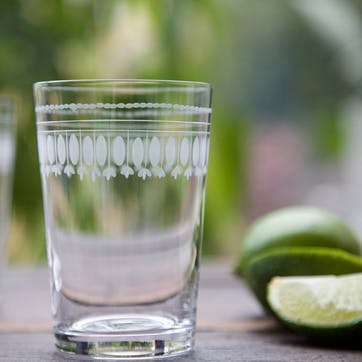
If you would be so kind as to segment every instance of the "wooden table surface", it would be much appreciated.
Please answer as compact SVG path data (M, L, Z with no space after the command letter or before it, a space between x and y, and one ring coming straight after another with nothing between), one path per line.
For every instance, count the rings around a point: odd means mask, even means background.
M325 347L309 344L301 337L282 328L270 317L266 316L241 281L233 277L231 263L224 261L204 261L202 266L198 306L198 317L195 349L189 356L171 359L177 361L329 361L362 362L362 340L360 347L348 348ZM12 268L5 271L1 295L0 320L0 361L40 361L91 360L86 358L77 358L55 351L51 327L48 274L46 268L42 268Z

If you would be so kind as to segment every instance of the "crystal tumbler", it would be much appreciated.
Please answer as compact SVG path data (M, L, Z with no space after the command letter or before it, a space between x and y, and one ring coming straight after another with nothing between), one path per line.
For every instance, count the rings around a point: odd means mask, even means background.
M38 145L43 194L48 258L51 275L52 309L56 344L60 350L97 357L151 358L181 354L191 350L194 343L198 269L202 236L205 183L208 157L211 105L211 86L205 83L176 81L140 80L72 80L35 83L34 88L36 107Z

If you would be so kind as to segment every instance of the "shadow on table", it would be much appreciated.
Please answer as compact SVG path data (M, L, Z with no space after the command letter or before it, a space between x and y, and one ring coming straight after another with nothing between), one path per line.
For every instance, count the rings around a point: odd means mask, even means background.
M330 349L342 351L344 350L348 351L355 350L362 350L362 339L355 338L351 339L346 339L340 338L332 341L316 340L307 337L297 333L280 324L275 320L275 324L269 324L266 328L250 330L249 332L256 337L278 344L286 346L297 346L315 348ZM261 320L266 317L260 316L255 317L255 321ZM270 319L274 319L271 315Z

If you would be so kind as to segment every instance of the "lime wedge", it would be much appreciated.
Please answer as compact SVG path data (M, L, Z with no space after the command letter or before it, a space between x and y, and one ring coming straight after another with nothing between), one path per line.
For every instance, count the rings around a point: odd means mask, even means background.
M271 279L276 276L293 276L332 275L338 275L354 273L362 273L362 258L343 251L338 249L311 247L286 247L284 248L278 248L262 253L250 260L243 271L243 275L248 285L262 305L269 309L266 299L266 292L267 286Z
M357 336L362 335L362 273L339 276L283 277L276 277L269 283L267 299L272 310L278 318L288 326L311 337L316 337L325 339Z

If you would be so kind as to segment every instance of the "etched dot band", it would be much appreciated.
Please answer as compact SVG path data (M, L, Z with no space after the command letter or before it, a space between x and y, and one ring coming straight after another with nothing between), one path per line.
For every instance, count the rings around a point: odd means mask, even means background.
M100 109L110 110L123 109L160 109L178 111L195 114L212 114L212 109L208 107L202 107L186 105L166 103L135 103L79 103L57 104L51 104L36 106L34 110L38 113L51 113L60 111L69 110L74 112L79 111L84 111Z

